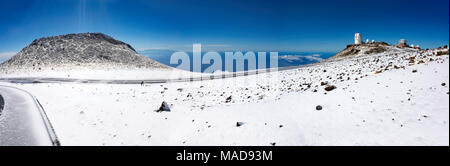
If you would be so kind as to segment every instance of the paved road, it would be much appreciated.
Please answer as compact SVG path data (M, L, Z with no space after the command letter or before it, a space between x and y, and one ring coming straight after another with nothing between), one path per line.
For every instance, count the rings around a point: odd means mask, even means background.
M49 121L45 113L37 99L27 92L18 88L0 85L0 146L46 146L59 145L59 142Z
M190 78L168 79L157 79L135 80L117 80L95 79L84 79L62 78L54 78L34 77L0 78L0 82L19 83L27 84L28 83L59 83L63 82L88 83L94 83L117 84L139 84L143 82L146 84L164 83L173 82L183 82L198 81L207 80L220 79L243 76L252 75L271 72L278 71L288 70L300 68L308 66L317 65L317 63L301 66L284 67L276 69L270 69L254 71L239 72L221 75L209 76L196 77Z

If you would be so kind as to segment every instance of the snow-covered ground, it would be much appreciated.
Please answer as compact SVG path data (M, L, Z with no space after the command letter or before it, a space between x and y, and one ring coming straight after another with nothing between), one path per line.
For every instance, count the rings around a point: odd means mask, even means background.
M70 70L62 70L56 71L48 70L37 72L26 72L6 74L0 74L0 78L51 78L74 79L84 79L107 80L145 80L172 79L196 77L208 74L190 72L182 70L176 69L156 69L152 70L148 69L121 69L117 70L109 69L104 70L102 69L72 69Z
M449 145L449 55L435 56L438 50L422 51L405 49L401 50L394 49L385 53L323 62L313 65L297 69L240 77L217 80L140 85L110 84L51 83L41 84L22 84L0 83L25 89L34 95L41 103L54 127L62 145L269 145L431 145ZM171 108L171 112L155 112L164 100ZM325 87L333 85L337 88L326 92ZM315 110L319 104L323 110Z

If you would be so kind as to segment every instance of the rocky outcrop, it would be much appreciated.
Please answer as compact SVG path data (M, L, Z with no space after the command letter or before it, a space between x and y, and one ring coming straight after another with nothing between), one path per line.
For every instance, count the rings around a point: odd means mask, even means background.
M23 49L16 55L11 58L0 65L0 72L4 74L14 72L52 70L52 71L78 69L101 69L105 70L118 69L135 69L139 68L152 69L169 69L169 67L154 61L137 53L133 47L123 42L116 40L111 37L101 33L83 33L79 34L71 34L42 38L35 40L29 45Z
M365 55L382 53L388 50L391 46L388 44L384 42L375 42L373 43L357 44L347 45L347 47L342 51L331 57L330 59L337 59L341 58L354 56L359 55Z

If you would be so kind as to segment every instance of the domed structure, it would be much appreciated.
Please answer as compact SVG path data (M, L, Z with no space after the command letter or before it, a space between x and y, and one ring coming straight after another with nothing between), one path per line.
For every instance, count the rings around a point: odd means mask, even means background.
M407 40L405 39L400 39L399 42L399 44L394 46L397 46L395 47L406 48L410 46L407 44Z
M360 33L356 33L354 39L355 37L355 44L362 44L362 37Z

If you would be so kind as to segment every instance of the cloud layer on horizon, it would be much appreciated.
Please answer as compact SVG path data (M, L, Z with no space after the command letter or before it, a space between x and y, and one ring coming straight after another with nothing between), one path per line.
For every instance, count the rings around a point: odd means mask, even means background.
M306 59L312 61L320 61L324 59L322 58L321 58L319 54L315 54L311 55L283 55L279 56L279 59L285 60L289 62L298 61L302 61L302 59Z
M1 62L8 59L17 54L16 52L3 52L1 53L0 54L0 62Z

